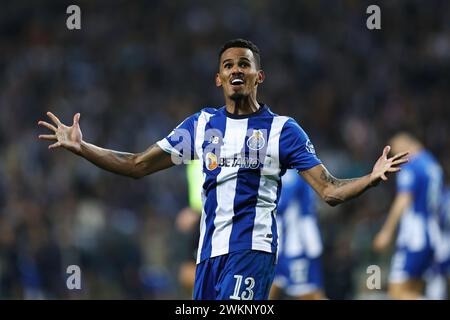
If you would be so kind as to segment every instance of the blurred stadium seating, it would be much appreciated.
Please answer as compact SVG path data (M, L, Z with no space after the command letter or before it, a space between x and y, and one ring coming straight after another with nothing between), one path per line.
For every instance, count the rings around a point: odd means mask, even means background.
M382 30L368 31L366 24L368 1L234 1L118 1L85 1L78 1L82 14L82 30L70 32L65 26L67 4L62 1L6 2L1 4L0 17L0 299L44 298L49 299L158 299L185 298L176 281L176 269L183 246L174 230L174 215L188 203L183 168L174 168L137 181L107 173L65 151L48 152L45 142L38 141L38 122L49 109L69 124L75 111L81 113L80 123L86 140L101 146L131 152L141 151L165 135L184 118L205 106L221 106L222 91L214 86L218 50L224 41L238 37L248 38L260 47L267 79L259 89L260 100L270 105L275 113L293 116L309 134L321 159L337 177L345 177L365 174L370 170L390 134L401 128L415 131L446 167L450 169L450 89L450 1L391 1L382 3ZM331 299L357 299L369 295L364 288L366 266L378 263L386 272L389 255L377 256L371 250L372 238L382 222L393 195L394 182L390 182L358 199L338 208L320 207L321 227L324 234L325 290ZM72 291L66 289L66 266L78 264L82 271L82 290Z

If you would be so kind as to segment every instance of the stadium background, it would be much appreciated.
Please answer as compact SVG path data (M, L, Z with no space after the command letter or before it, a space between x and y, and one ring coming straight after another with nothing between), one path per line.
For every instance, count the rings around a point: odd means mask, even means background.
M113 1L66 3L62 1L6 1L0 8L0 299L44 298L51 299L165 299L190 297L177 283L177 267L187 248L174 227L175 214L187 203L184 167L177 167L137 181L105 172L65 151L48 152L46 142L38 141L38 122L49 109L70 125L74 112L81 112L81 127L86 140L101 146L124 151L140 152L165 135L182 120L202 107L223 105L222 91L214 86L218 50L224 41L238 37L248 38L260 47L267 78L259 90L260 100L270 105L275 113L293 116L311 136L319 156L337 177L350 177L368 173L391 133L400 128L414 129L448 170L450 166L449 114L450 48L450 1L386 1L376 3L381 6L382 30L369 31L366 27L368 1L187 1ZM320 219L325 245L325 291L333 299L383 298L383 291L369 292L365 287L367 265L381 265L384 289L390 255L375 255L371 249L371 241L382 222L393 196L394 184L392 180L351 203L335 208L320 206ZM82 271L82 290L69 291L66 287L66 266L78 264ZM66 8L70 3L81 6L81 31L69 31L66 27Z

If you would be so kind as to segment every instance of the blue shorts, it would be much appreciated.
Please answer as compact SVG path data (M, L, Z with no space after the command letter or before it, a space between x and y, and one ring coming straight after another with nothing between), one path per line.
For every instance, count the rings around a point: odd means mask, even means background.
M284 290L285 293L290 296L295 297L311 293L323 289L323 281L321 260L320 257L316 258L309 258L303 255L298 257L290 257L280 256L278 262L276 269L274 283L279 287Z
M243 250L207 259L197 265L193 296L194 300L267 300L274 276L276 259L275 254L261 251L247 250Z
M439 262L439 271L443 276L448 277L450 278L450 258L446 258L448 259Z
M391 266L391 272L389 278L389 282L396 283L402 282L406 281L410 279L418 279L422 278L426 270L433 264L434 250L430 246L426 246L425 248L419 251L412 251L405 248L398 248L394 255L392 259Z

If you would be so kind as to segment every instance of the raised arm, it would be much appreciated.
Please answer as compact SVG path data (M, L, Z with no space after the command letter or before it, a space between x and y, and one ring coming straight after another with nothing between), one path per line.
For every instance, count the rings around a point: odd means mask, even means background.
M69 127L65 125L51 112L46 113L55 125L40 120L38 124L51 130L54 134L39 135L39 139L54 141L49 147L50 149L62 147L86 159L97 166L108 171L122 175L137 178L156 172L174 165L169 154L164 151L155 144L150 147L144 152L134 154L105 149L83 141L82 134L79 124L80 114L75 114L73 121L73 125Z
M386 146L382 154L375 164L371 173L365 176L352 179L339 179L330 174L328 170L321 164L310 169L300 172L303 177L329 205L334 206L358 196L370 187L377 185L382 180L386 181L389 173L400 171L400 165L407 162L407 152L397 154L390 158L387 157L390 150L390 146Z

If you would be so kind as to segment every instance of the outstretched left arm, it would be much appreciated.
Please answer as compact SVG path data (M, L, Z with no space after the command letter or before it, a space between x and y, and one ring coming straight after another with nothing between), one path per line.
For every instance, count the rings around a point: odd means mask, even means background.
M386 146L382 154L375 164L371 173L362 177L351 179L339 179L330 174L324 165L320 164L310 169L300 172L303 177L315 190L321 197L326 202L331 206L335 206L360 195L370 187L377 185L382 180L387 181L387 174L400 171L400 165L408 161L407 156L408 152L401 153L397 154L390 158L387 157L390 150L390 146Z

